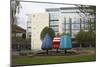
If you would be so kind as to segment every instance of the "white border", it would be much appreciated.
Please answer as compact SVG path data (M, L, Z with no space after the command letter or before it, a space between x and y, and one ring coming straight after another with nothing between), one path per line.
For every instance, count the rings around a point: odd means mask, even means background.
M0 0L0 67L10 67L10 0ZM100 7L99 2L100 4L99 0L98 1L96 0L33 0L36 1L44 1L49 2L64 3L78 4L91 5L98 5L97 10L98 8L97 14L98 12L97 17L98 17L97 20L98 24L97 22L97 28L96 26L97 30L96 29L97 33L97 37L98 35L97 40L97 62L89 62L79 63L75 63L61 64L46 65L33 66L36 67L91 67L89 66L94 67L100 67L98 66L99 64L99 60L100 54L99 50L100 52L99 48L100 50L100 44L98 43L100 43L99 39L100 41L99 36L100 35L99 28L100 26L99 25L100 21L99 23L100 19L99 20L100 16L100 13L99 15L100 11L99 9L100 9L99 5ZM28 67L34 67L32 66L25 66Z

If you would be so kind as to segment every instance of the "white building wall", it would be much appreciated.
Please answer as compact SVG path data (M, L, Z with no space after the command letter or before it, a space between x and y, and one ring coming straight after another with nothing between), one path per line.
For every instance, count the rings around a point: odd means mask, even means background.
M34 13L32 17L32 31L31 29L32 33L31 36L32 34L31 41L31 49L33 50L37 50L35 51L40 50L41 50L41 47L42 43L40 39L40 34L44 27L49 26L49 14L47 13Z

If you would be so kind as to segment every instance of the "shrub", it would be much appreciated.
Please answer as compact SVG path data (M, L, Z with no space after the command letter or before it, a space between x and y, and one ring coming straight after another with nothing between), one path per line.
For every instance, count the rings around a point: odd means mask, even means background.
M48 33L52 39L54 38L55 34L54 30L48 27L45 27L41 32L40 37L42 41L47 33Z
M15 50L19 50L17 51L24 50L30 50L31 48L31 40L29 39L24 39L20 37L12 37L12 49Z
M96 35L95 37L95 32L87 31L89 32L81 31L76 35L76 40L82 47L82 44L86 44L91 46L89 47L94 46L95 46L95 39Z

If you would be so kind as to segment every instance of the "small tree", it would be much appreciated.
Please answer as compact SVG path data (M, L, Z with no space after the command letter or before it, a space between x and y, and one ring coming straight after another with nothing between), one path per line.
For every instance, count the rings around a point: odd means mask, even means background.
M81 31L76 35L76 40L80 45L81 48L82 46L82 44L89 44L90 48L93 46L91 45L95 46L95 39L96 35L95 37L95 32L87 31L89 32Z
M81 48L83 43L84 43L85 37L85 33L82 29L76 36L76 41L80 44L80 48Z
M88 31L86 35L87 35L87 37L86 41L89 45L90 49L92 46L95 46L95 42L96 38L95 40L96 37L95 32Z
M53 39L55 35L55 34L54 30L48 27L45 27L41 32L40 37L42 41L47 33L48 33L51 38Z
M47 55L48 54L48 50L51 49L52 49L52 40L48 33L47 33L42 42L42 46L41 47L42 49L47 51Z
M73 48L72 47L72 42L71 38L69 34L65 34L61 36L60 47L60 48L64 50L64 51L66 55L66 50L69 49Z

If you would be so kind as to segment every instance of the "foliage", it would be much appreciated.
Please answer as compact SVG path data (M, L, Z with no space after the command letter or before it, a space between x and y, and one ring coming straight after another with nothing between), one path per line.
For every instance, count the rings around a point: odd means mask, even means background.
M47 33L48 33L52 39L54 38L55 34L54 30L48 27L45 27L41 32L40 37L42 41Z
M82 44L84 40L83 41L84 37L84 31L80 31L76 36L76 41L81 44Z
M16 34L15 29L16 31L15 26L17 24L17 20L16 13L19 13L20 10L19 10L21 6L20 3L20 1L16 0L11 0L11 14L10 12L11 16L11 25L12 29L11 32L15 35Z
M89 32L91 31L87 32L88 37L86 38L88 38L87 41L87 43L88 41L91 46L95 46L96 44L96 36L95 32Z
M32 41L30 39L26 39L19 37L12 37L12 44L20 44L18 43L23 44L30 43Z
M15 0L11 0L11 19L12 25L15 24L16 24L17 17L16 19L15 15L16 17L16 13L19 13L19 9L21 5L20 6L20 1Z
M96 38L95 32L87 31L88 32L82 31L80 31L76 36L76 41L80 44L87 44L91 46L95 46L95 36Z
M90 15L94 15L95 17L96 13L96 6L83 5L75 5L79 8L80 12L81 12L87 16L87 11L89 14Z
M95 27L95 22L93 22L89 21L88 24L88 30L91 32L95 31L96 27L95 29L96 25Z
M19 37L12 37L12 49L16 50L20 50L25 48L26 50L26 46L28 50L29 49L31 48L31 39L26 39ZM16 49L14 48L17 47Z
M82 44L86 44L91 46L89 47L94 46L95 46L96 35L95 30L95 26L94 22L88 21L88 31L83 31L81 28L80 32L75 36L77 37L75 37L77 42L81 45Z

